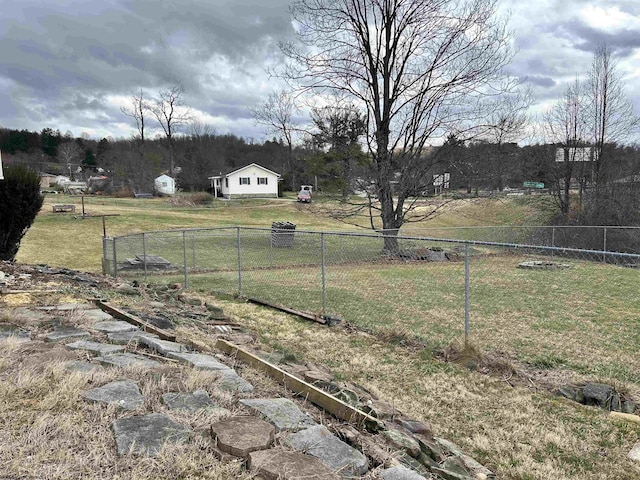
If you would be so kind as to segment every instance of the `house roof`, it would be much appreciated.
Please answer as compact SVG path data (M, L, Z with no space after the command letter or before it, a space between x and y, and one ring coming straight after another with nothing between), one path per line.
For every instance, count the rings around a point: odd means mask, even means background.
M258 167L259 168L265 171L273 174L278 177L282 176L281 175L256 163L252 163L242 167L234 169L224 173L221 173L220 175L208 177L210 179L218 178L222 178L241 171L252 166Z

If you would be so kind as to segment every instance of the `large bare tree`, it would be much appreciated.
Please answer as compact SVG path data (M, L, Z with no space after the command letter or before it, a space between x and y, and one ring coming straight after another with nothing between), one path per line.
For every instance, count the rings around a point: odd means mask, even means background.
M625 94L621 75L618 69L617 61L613 58L611 49L604 43L595 50L591 68L588 75L587 90L591 112L592 141L595 149L594 156L594 180L596 184L596 198L603 181L605 172L603 168L611 161L608 147L615 143L623 143L628 140L632 134L637 133L640 126L640 119L635 113L633 104Z
M188 123L191 118L189 110L184 103L184 90L181 85L177 84L159 92L159 98L155 99L150 105L150 110L162 129L166 138L170 157L170 165L169 174L173 176L175 172L175 136L181 127Z
M368 132L367 138L382 226L388 234L395 235L415 206L415 191L430 181L429 163L424 154L425 146L449 132L460 132L486 119L487 98L496 97L504 88L502 68L511 60L510 36L503 21L496 14L497 0L298 0L291 7L300 41L283 45L283 51L292 60L283 74L291 81L316 93L334 93L350 99L366 113ZM385 250L397 251L396 237L385 240ZM396 191L391 188L395 175L398 182Z
M284 90L276 92L272 92L264 103L251 109L252 114L256 122L267 127L272 134L281 135L287 148L287 163L286 167L289 174L291 183L290 188L295 191L298 188L295 162L293 149L294 145L294 136L299 130L296 126L294 120L294 116L297 109L295 104L293 94Z

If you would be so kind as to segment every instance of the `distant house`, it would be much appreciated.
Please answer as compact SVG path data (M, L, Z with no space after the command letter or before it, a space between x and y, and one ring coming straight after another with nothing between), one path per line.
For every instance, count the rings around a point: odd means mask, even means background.
M49 188L54 184L57 177L56 175L45 173L40 173L40 187L41 189L45 189Z
M154 179L154 187L156 192L160 194L169 195L174 195L176 192L175 183L175 179L167 175L164 174Z
M227 173L209 177L211 188L215 195L227 198L246 198L253 197L260 198L271 197L276 198L278 195L278 180L281 175L255 163L246 166L239 168Z

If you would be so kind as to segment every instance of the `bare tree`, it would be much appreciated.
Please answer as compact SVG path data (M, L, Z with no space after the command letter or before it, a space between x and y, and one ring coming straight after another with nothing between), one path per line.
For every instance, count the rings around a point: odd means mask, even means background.
M150 103L149 108L155 118L165 134L168 146L170 158L170 175L174 176L175 166L175 135L183 125L187 124L191 118L189 110L184 104L184 90L181 85L177 84L159 92L159 98Z
M486 118L487 97L496 97L504 88L502 69L512 57L505 23L496 16L496 0L299 0L293 4L292 12L298 27L300 44L283 44L283 51L292 61L283 73L291 81L317 93L336 93L351 99L366 112L368 132L367 140L382 225L387 233L395 235L417 205L415 193L430 182L430 162L424 154L426 145L449 132L460 132ZM385 240L385 250L397 251L397 238L391 237ZM394 175L397 179L397 189L392 190Z
M69 174L72 180L74 177L74 173L73 165L77 163L77 164L81 163L76 161L80 159L82 152L80 148L76 142L71 140L61 143L58 147L57 152L59 163L64 165L68 168Z
M588 144L588 140L590 136L588 112L588 104L585 90L577 77L574 82L565 90L562 99L558 100L544 115L544 124L547 140L562 148L562 157L557 159L554 175L555 179L555 196L563 216L569 213L571 206L570 188L572 179L577 173L581 180L580 207L582 202L582 193L584 189L585 176L583 171L585 167L584 157L583 153Z
M617 61L612 57L612 53L608 46L603 44L595 51L591 68L589 72L587 86L591 112L593 143L595 148L594 157L594 180L596 184L596 199L605 173L603 168L610 160L607 145L624 142L640 128L640 118L634 113L634 105L625 94L621 76L617 66Z
M287 170L290 175L291 181L290 190L298 189L297 180L293 148L294 144L294 135L298 131L294 123L294 115L297 109L292 94L283 90L271 93L264 104L251 109L252 114L256 122L267 127L271 133L283 136L287 149Z
M149 181L146 166L145 150L146 132L146 123L147 115L150 113L148 104L144 97L144 93L141 88L140 91L132 95L129 100L129 105L125 107L121 107L121 112L125 115L133 120L136 128L136 132L133 136L135 146L137 153L139 164L139 173L141 173L141 184L144 188L149 186Z

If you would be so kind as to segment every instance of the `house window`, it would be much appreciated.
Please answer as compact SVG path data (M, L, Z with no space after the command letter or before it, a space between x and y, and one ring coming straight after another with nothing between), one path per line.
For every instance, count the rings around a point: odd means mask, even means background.
M250 177L240 177L239 179L240 185L250 185Z
M229 183L228 178L225 178L225 187L227 188L229 187Z
M258 185L267 185L268 183L268 178L266 177L257 177Z

